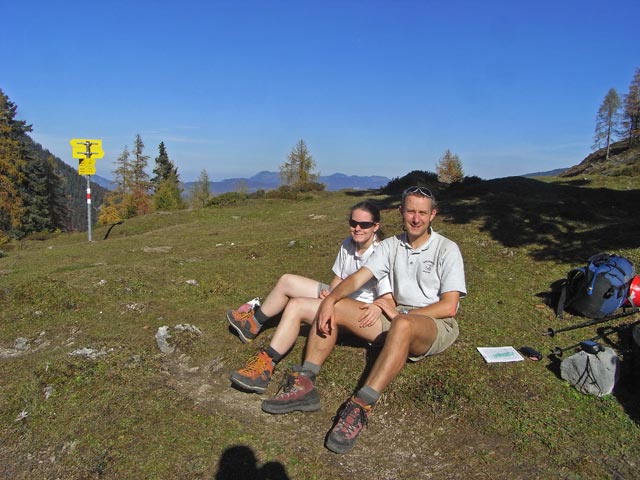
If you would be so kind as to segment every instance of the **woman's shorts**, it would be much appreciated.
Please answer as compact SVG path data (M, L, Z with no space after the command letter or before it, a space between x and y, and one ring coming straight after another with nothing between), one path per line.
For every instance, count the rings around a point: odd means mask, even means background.
M320 298L320 294L323 290L330 291L330 286L327 284L320 282L318 282L317 298Z

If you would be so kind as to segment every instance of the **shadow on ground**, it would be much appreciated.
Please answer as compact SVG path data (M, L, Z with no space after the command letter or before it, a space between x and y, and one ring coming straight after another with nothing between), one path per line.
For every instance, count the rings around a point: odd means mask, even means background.
M533 259L580 263L595 253L638 247L639 242L637 233L640 229L640 218L637 214L637 207L640 203L640 190L621 191L604 188L586 188L590 181L582 179L572 179L565 182L548 183L525 177L508 177L492 180L454 184L449 187L434 182L426 184L435 193L440 205L440 215L446 216L449 221L459 224L479 222L481 230L489 233L493 239L510 248L531 247ZM402 194L397 192L384 200L376 201L382 209L397 208ZM371 192L352 192L353 196L362 196Z
M237 445L229 448L224 451L220 459L217 473L214 478L216 480L235 480L239 479L248 480L289 480L285 467L279 462L268 462L259 466L255 454L252 449L244 445Z
M537 260L547 260L580 263L595 253L637 247L639 243L637 233L640 229L640 220L636 214L640 198L640 190L620 191L602 188L582 188L583 180L551 184L524 177L509 177L469 184L458 184L442 192L442 204L441 213L454 223L480 222L480 228L506 247L532 247L532 257Z

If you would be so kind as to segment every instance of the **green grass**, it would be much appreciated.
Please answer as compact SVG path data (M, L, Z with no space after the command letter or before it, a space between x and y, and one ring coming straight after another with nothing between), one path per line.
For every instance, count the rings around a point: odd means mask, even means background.
M640 390L626 376L614 395L600 399L579 394L557 377L553 360L487 366L474 347L529 344L547 355L555 345L570 345L595 334L591 328L550 337L542 336L546 329L583 321L569 316L560 325L544 301L552 284L593 253L613 250L640 265L634 215L640 186L636 183L615 190L608 180L592 179L575 185L565 179L535 180L513 178L441 190L442 209L434 228L458 243L464 255L469 294L460 310L461 337L447 353L405 368L383 395L377 412L356 451L365 452L367 461L356 471L322 448L320 429L326 431L333 411L356 387L367 364L367 351L362 344L345 339L328 360L318 381L325 407L321 413L273 419L260 413L256 397L233 392L226 379L258 345L267 343L274 330L263 333L254 345L244 346L228 331L223 312L257 295L265 295L282 273L291 272L326 281L340 241L346 236L347 209L363 197L353 192L321 193L300 201L270 199L250 200L229 206L139 217L114 228L106 241L103 227L94 228L92 244L82 232L5 245L0 263L0 348L8 352L17 337L28 338L32 347L21 355L0 359L0 478L211 478L250 454L233 448L244 444L257 463L275 462L285 468L290 479L351 478L354 474L390 472L394 478L418 478L426 472L423 462L437 449L463 472L465 467L495 478L521 478L530 474L544 478L638 478L636 460L640 455ZM203 330L203 336L178 336L176 354L161 355L153 339L158 326L190 323ZM388 236L400 230L395 198L377 196L384 206L383 227ZM391 464L386 438L400 449L409 447L418 460ZM301 339L278 368L278 377L303 356ZM93 360L68 355L83 346L107 353Z

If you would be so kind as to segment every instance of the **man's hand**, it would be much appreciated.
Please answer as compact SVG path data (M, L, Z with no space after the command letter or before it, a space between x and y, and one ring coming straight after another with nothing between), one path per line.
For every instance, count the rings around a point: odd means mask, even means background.
M318 309L317 314L317 329L319 334L324 335L330 335L332 331L333 327L334 305L333 301L329 298L325 298L321 303Z
M369 279L373 278L372 272L365 267L361 268L334 286L333 286L329 295L323 299L318 310L317 317L317 329L319 334L324 335L329 335L333 332L334 314L335 316L334 307L335 303L344 298L365 284Z

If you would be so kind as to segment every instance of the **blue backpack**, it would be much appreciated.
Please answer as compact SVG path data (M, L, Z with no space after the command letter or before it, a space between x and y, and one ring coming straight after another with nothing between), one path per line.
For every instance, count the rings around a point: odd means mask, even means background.
M624 257L606 253L600 253L589 258L587 266L573 269L569 272L562 288L556 311L557 317L561 318L564 310L576 315L597 319L603 318L611 314L617 309L622 307L628 295L630 284L634 277L635 273L632 263Z

